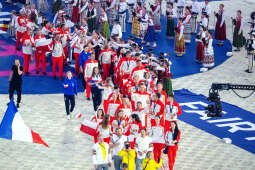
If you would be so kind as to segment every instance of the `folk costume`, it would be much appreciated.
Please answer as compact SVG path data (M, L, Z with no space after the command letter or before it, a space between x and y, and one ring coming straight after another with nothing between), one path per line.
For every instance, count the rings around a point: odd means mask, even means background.
M215 28L215 39L219 41L218 45L219 43L219 45L223 45L223 43L226 39L226 31L225 16L224 10L221 11L220 9L219 12L215 14L215 15L217 19L216 25Z
M183 21L184 27L184 35L185 43L190 43L191 41L191 34L192 30L191 21L191 17L192 17L190 12L191 11L187 10L184 15Z
M197 33L197 18L200 11L200 6L198 1L197 0L193 0L192 2L191 11L191 16L192 14L191 21L192 33L195 33L193 34Z
M148 46L149 46L151 42L153 45L151 46L156 47L156 41L155 30L155 26L153 22L153 20L151 17L148 21L148 28L145 35L144 39L145 43L146 41Z
M140 26L140 32L139 37L142 39L144 39L144 37L148 27L148 15L146 11L147 10L143 8L138 15L140 19L139 18Z
M105 38L109 38L110 36L110 31L108 22L108 18L106 12L103 12L100 17L101 28L101 32L104 37Z
M137 38L139 38L140 32L140 28L139 15L138 15L142 9L141 6L137 5L135 9L134 8L133 17L134 17L133 20L132 25L132 29L131 31L132 35L136 37Z
M107 6L106 11L108 19L109 24L112 26L114 21L116 18L115 13L116 15L117 7L117 0L107 0L106 2Z
M128 14L129 18L128 19L128 23L132 23L134 17L133 14L134 6L136 2L136 0L127 0L128 10Z
M213 39L211 35L209 34L208 34L205 39L205 48L204 53L205 51L205 56L203 62L202 61L203 67L207 68L210 68L214 66L214 51L212 43L213 43Z
M122 0L121 2L120 0L118 12L119 16L119 21L121 26L122 32L126 32L126 17L127 3L125 0Z
M233 24L235 25L234 29L233 40L233 46L237 48L237 50L235 51L240 51L240 48L244 46L245 42L245 40L243 36L243 23L244 25L242 17L237 16L234 20L233 18Z
M204 40L206 35L204 31L201 31L197 34L196 39L196 44L197 42L196 49L196 62L198 63L202 63L202 62L204 59L204 53L205 55L204 51L204 47L205 49L204 44L203 38Z
M182 18L183 16L183 11L185 4L185 0L177 0L177 18Z
M173 8L171 9L172 8L167 8L166 10L167 24L166 31L166 35L170 37L174 37L175 36L175 32L174 27L175 27L174 23L174 19L176 16L176 15Z
M72 6L72 16L71 21L74 23L79 23L80 19L80 8L79 10L80 6L80 1L82 0L74 0L72 4L73 8Z
M177 55L178 56L183 56L181 55L185 54L185 48L184 33L184 25L180 20L177 26L176 34L175 43L175 52Z
M155 1L154 5L151 5L152 12L153 16L153 22L155 25L155 30L156 32L160 32L161 30L160 23L161 25L160 21L161 11L160 2L157 0L155 0Z
M88 26L88 32L92 33L95 29L96 31L96 17L98 14L95 8L93 6L92 8L88 8L86 14Z

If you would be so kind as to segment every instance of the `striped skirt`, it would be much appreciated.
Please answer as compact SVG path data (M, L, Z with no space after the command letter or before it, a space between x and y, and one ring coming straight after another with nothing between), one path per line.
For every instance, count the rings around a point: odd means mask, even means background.
M203 63L203 67L210 68L214 66L214 54L207 54L206 52L204 58Z
M132 24L132 32L131 30L132 34L136 37L139 37L140 27L140 22L138 21L138 17L135 17Z
M180 54L184 54L185 52L185 44L184 37L183 35L180 41L179 38L180 34L178 33L176 34L175 45L175 53Z
M191 35L192 29L191 24L184 24L184 36L185 40L190 40L191 39Z

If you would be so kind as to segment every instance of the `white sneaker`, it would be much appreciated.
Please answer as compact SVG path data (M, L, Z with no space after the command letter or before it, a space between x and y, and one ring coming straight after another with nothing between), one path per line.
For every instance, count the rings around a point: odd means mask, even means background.
M70 112L70 118L72 119L74 116L72 112Z
M71 118L70 114L68 115L67 116L67 120L70 120Z

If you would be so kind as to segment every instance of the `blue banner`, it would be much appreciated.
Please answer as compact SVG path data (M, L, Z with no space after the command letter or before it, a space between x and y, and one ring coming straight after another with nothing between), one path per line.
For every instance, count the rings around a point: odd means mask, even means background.
M231 139L233 144L254 154L255 154L255 114L233 105L223 102L222 101L223 115L224 116L215 118L207 117L207 114L205 112L205 107L210 104L207 100L205 96L196 94L184 89L180 90L175 90L175 99L180 105L182 109L182 114L177 118L191 125L207 132L222 139L223 138L227 138Z

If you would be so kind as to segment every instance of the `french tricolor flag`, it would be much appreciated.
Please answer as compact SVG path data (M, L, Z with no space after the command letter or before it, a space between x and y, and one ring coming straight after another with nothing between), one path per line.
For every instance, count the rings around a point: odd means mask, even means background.
M5 138L5 139L21 141L37 143L42 144L47 147L50 147L41 139L40 135L32 131L24 122L15 105L13 100L11 100L6 111L6 112L0 125L0 138Z

